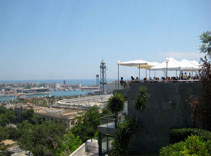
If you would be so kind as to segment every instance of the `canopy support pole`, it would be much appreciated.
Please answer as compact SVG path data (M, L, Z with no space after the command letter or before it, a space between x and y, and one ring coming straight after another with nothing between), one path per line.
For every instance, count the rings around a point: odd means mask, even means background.
M166 79L167 81L168 73L168 62L166 60Z
M193 67L192 69L192 79L193 77Z
M139 81L140 79L140 63L139 65Z
M145 69L146 75L146 80L147 78L147 69Z
M150 72L151 72L149 68L149 79L150 79L151 73Z
M118 66L118 85L117 86L119 90L119 82L120 84L119 79L119 63Z

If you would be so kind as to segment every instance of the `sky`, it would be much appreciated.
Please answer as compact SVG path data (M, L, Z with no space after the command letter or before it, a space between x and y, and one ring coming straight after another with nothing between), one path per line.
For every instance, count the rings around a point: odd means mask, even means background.
M201 42L199 36L204 32L211 31L211 0L0 0L0 80L36 80L71 79L95 79L96 74L100 72L99 66L102 59L107 63L107 78L117 78L117 61L127 61L140 59L148 61L156 61L160 62L164 61L166 57L173 57L179 60L183 59L198 60L202 55L199 49ZM120 74L127 78L134 73L135 77L138 73L137 69L129 67L121 67Z

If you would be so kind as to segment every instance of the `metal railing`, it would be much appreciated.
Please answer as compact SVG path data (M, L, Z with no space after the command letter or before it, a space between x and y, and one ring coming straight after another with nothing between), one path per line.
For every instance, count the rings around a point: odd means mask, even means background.
M114 115L108 115L110 116L106 116L100 117L100 125L101 127L110 128L115 128L115 121L116 119ZM119 113L118 119L118 123L116 124L118 124L122 123L125 119L125 114L126 113L123 112Z
M101 127L110 128L114 128L115 126L115 116L113 115L108 115L110 116L106 116L100 117L100 125Z
M125 86L121 85L120 82L116 81L113 82L115 87L115 90L120 90L127 89L131 87L131 85L141 83L194 83L202 81L198 79L182 80L165 80L159 79L161 80L131 80L133 81L129 80L125 81Z

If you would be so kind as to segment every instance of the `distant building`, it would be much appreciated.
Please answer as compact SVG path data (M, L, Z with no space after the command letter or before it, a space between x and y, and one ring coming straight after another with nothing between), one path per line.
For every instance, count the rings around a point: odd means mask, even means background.
M61 89L61 84L60 83L56 83L55 88L57 90Z
M18 105L13 105L7 106L8 109L11 108L15 111L16 115L17 121L21 121L22 119L22 115L25 110L33 109L35 113L42 117L44 120L48 120L60 122L64 124L69 130L75 122L77 114L80 113L84 112L83 110L69 109L64 109L52 108L28 105L16 104Z

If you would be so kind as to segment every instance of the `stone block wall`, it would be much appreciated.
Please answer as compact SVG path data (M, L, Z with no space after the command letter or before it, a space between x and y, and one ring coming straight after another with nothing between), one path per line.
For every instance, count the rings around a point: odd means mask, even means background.
M193 127L193 121L191 117L191 110L187 100L191 96L199 96L201 87L201 83L197 82L191 83L192 82L164 83L152 83L147 82L143 83L137 83L131 84L129 88L122 90L117 90L122 93L127 97L128 103L128 117L134 117L138 114L139 117L138 122L138 127L135 134L133 135L129 149L130 153L143 154L158 153L160 149L164 146L169 144L169 130L172 128ZM149 94L150 94L149 103L146 109L142 112L136 111L134 103L134 99L137 94L139 89L142 85L146 86Z

